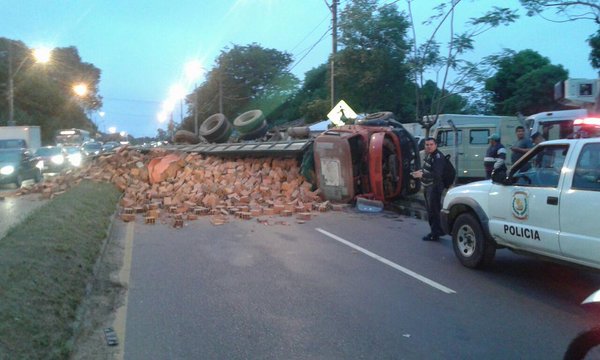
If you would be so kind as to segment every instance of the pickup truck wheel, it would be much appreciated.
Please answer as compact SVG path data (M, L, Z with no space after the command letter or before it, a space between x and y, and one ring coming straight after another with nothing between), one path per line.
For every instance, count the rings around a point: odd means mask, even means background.
M485 237L479 222L471 213L463 213L457 218L454 225L452 233L454 251L460 262L465 266L471 268L483 268L491 264L495 255L495 245Z
M585 355L597 355L600 345L600 328L597 327L590 330L580 334L574 339L571 342L564 356L564 359L584 359L589 358ZM593 350L592 354L588 354L592 350Z

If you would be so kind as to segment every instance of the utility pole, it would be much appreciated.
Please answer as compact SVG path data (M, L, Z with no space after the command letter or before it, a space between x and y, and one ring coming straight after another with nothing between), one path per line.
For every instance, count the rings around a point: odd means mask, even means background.
M198 128L198 89L196 84L194 87L194 103L193 108L194 114L194 133L197 137L199 135Z
M336 105L335 98L335 59L337 51L337 7L339 3L339 0L332 0L332 4L329 7L332 13L332 52L330 62L330 69L331 75L330 79L331 87L331 109Z
M222 77L220 73L219 74L219 113L223 114L223 92L222 81Z

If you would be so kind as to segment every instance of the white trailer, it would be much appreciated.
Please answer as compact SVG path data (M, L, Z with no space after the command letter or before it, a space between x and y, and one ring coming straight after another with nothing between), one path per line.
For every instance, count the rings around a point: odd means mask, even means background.
M11 144L18 144L18 141L11 141L14 140L23 140L25 143L25 147L33 151L37 150L41 145L41 132L39 126L0 126L0 148L5 147L15 147Z

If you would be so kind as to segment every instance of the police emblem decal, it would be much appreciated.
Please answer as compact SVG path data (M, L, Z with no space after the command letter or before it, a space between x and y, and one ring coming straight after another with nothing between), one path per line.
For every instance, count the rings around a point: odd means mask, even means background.
M517 219L522 220L526 220L528 217L528 210L529 206L528 201L528 195L526 192L518 191L513 194L511 206L513 216Z

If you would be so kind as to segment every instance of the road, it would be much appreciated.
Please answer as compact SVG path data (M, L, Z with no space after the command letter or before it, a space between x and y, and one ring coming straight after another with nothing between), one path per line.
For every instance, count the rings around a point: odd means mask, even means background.
M18 196L14 195L16 189L11 185L0 185L0 238L2 238L10 228L26 218L27 215L42 205L46 203L46 200L40 199L40 194L34 194L22 196Z
M330 359L481 359L558 359L577 332L592 326L594 319L577 304L600 285L600 275L512 254L506 250L499 251L493 266L488 271L475 271L462 267L454 257L449 236L437 242L424 242L419 239L429 229L424 221L391 213L363 214L350 211L324 213L301 225L292 219L276 218L284 223L265 225L257 222L236 220L221 226L212 226L207 218L187 223L183 229L174 229L164 224L118 223L129 245L122 273L130 285L125 305L116 321L126 359L305 359L309 358Z

